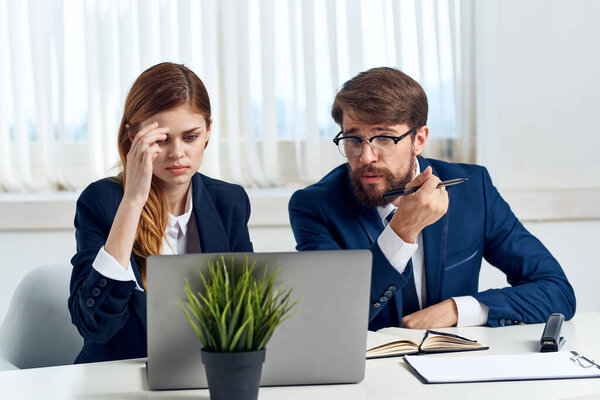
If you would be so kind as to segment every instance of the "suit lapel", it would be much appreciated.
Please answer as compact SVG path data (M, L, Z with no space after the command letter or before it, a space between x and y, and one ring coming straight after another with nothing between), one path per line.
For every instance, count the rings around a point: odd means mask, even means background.
M350 212L364 231L371 246L381 233L384 228L383 224L376 209L374 208L367 207L360 203L354 194L354 192L349 174L347 172L346 198L351 199L346 204Z
M424 307L438 303L441 299L441 285L443 278L443 274L445 261L447 234L448 212L435 223L425 228L422 232L423 236L425 273L426 283L426 303ZM432 164L420 156L418 159L421 171ZM437 175L434 168L432 174Z
M202 251L203 253L226 252L230 250L228 237L223 226L219 213L204 185L201 175L197 173L192 177L193 203L193 215L194 215Z

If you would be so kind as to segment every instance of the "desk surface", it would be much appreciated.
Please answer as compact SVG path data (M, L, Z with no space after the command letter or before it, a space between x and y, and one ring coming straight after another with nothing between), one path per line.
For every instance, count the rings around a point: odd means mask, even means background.
M528 400L541 399L600 399L600 379L591 379L428 385L423 384L409 372L400 358L367 360L365 378L360 384L346 385L326 385L260 388L259 399L346 399L353 400L397 398L402 392L402 398L435 399L494 399L523 398ZM144 359L130 360L0 372L0 397L20 399L99 399L103 398L124 399L165 398L174 399L192 398L209 399L208 390L162 391L150 391L147 384ZM480 327L452 328L443 330L475 339L490 346L490 350L482 352L457 353L444 356L524 353L538 351L543 324L533 324L498 328ZM562 333L567 340L563 350L575 350L595 360L600 360L600 347L598 340L600 325L600 312L579 313L573 320L564 323Z

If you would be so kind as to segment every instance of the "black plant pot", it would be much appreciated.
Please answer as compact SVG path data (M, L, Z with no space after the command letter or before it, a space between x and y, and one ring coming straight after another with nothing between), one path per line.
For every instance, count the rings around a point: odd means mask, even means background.
M256 400L258 397L262 368L265 358L265 349L252 352L222 353L209 351L202 349L201 354L205 367L211 400Z

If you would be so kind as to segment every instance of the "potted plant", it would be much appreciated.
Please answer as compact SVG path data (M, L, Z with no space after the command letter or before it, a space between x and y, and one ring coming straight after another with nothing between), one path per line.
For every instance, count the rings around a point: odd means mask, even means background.
M263 271L257 271L256 261L250 264L247 255L240 266L236 266L233 256L228 265L222 255L220 261L209 263L208 277L200 273L203 290L194 292L186 278L185 291L187 299L183 301L178 300L178 306L185 314L202 344L202 360L205 365L206 373L211 399L257 399L263 363L265 359L265 347L277 327L285 320L293 315L290 311L298 301L291 302L291 289L285 290L274 285L279 271L278 265L270 270L266 264Z

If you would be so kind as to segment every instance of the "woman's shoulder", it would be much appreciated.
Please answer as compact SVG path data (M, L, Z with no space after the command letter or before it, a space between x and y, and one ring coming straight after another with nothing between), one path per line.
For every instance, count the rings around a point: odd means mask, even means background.
M91 183L84 189L79 197L79 201L91 202L97 202L102 200L100 199L112 200L116 200L120 201L123 195L123 187L118 177L106 177Z
M247 197L246 191L244 189L241 185L231 183L217 179L208 177L208 176L198 173L196 175L197 179L200 179L205 189L210 193L212 197L224 197L239 196L241 195Z

